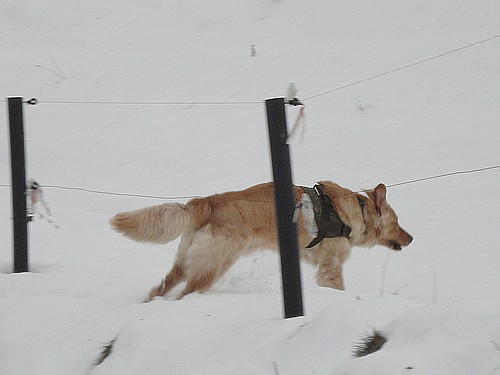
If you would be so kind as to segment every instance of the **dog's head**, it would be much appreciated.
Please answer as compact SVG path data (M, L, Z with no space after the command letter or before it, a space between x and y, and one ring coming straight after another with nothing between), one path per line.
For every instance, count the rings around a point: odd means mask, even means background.
M344 223L352 229L350 241L353 246L370 247L377 245L382 245L394 250L398 251L412 242L413 237L400 227L398 223L398 217L386 201L386 196L387 190L385 184L379 184L375 189L371 190L365 191L366 196L362 194L355 193L332 182L328 181L318 182L323 185L325 194L329 196L336 210Z
M380 184L374 189L366 192L369 199L368 203L365 207L364 217L367 224L367 231L370 231L375 240L376 244L385 246L393 250L400 251L402 247L407 246L413 241L413 237L399 226L398 222L398 218L396 214L386 201L386 194L387 190L385 184Z

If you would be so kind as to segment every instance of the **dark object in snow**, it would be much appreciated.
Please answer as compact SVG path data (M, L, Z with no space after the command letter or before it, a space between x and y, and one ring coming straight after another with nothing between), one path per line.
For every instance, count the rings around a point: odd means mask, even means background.
M353 349L353 355L358 358L371 354L381 349L381 347L388 341L381 332L377 330L373 330L371 334L361 339L361 340Z
M112 352L113 346L116 341L116 339L113 339L106 345L101 348L101 354L98 359L94 362L94 365L97 366L101 364L111 353Z

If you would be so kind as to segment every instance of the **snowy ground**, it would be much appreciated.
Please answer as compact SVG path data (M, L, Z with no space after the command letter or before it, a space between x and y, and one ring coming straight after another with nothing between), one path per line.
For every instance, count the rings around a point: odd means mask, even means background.
M345 268L347 292L317 288L312 267L303 265L305 317L283 320L278 255L264 250L241 260L207 294L193 294L178 302L169 297L146 304L140 302L171 266L177 243L161 247L136 244L111 231L107 222L115 213L165 202L159 199L109 195L59 188L66 187L164 197L202 195L241 188L272 179L263 99L285 94L289 82L294 82L306 104L307 127L302 141L291 145L294 181L308 186L321 179L331 179L351 189L370 188L381 182L393 184L424 177L500 164L500 34L498 1L447 0L410 2L354 0L349 2L322 0L310 5L297 0L221 1L96 1L29 0L24 2L4 1L0 6L0 101L15 95L39 98L39 105L24 107L28 176L47 186L44 195L60 230L41 219L29 224L31 273L12 274L12 250L9 149L6 104L0 106L4 138L0 136L0 374L445 374L500 374L500 322L499 174L498 169L391 187L387 197L400 216L400 222L416 239L404 252L393 253L383 248L355 249ZM379 352L355 360L352 348L375 328L389 339ZM184 102L180 105L88 104L82 102ZM114 339L111 355L96 367L100 352ZM188 104L209 101L246 103L224 105ZM402 67L455 50L450 53L398 71ZM353 85L349 84L395 70L390 74ZM288 110L290 123L297 109Z

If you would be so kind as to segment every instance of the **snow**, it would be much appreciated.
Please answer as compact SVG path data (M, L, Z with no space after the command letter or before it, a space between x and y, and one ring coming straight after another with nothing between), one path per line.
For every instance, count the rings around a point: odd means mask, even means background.
M115 213L166 202L160 199L110 195L63 189L56 186L165 197L203 195L238 189L272 179L263 99L285 95L290 82L296 83L299 98L305 99L307 124L302 141L291 144L294 181L306 185L328 178L354 190L499 164L500 37L476 43L498 35L499 1L448 0L407 2L355 0L347 2L323 0L308 4L295 0L227 1L205 2L198 0L46 1L2 2L0 16L0 101L12 96L36 97L41 103L24 108L28 176L41 184L58 229L40 218L29 224L30 273L12 274L9 137L0 137L0 332L0 374L479 374L500 374L500 276L498 169L390 187L387 199L399 215L401 225L415 237L415 242L398 254L384 248L355 249L345 266L346 292L320 288L314 282L314 270L305 263L302 267L305 316L284 320L278 254L263 250L242 259L209 291L176 301L171 296L145 304L141 301L173 264L177 242L162 246L140 245L113 233L107 222ZM382 330L388 341L377 353L354 359L353 347L374 330ZM178 105L76 104L82 102L182 102ZM115 339L111 354L99 365L95 365L103 348ZM8 134L6 103L0 107L4 135ZM200 105L196 102L250 102L227 105ZM455 51L402 70L397 69L450 51ZM394 72L356 84L349 84L390 71ZM298 110L288 108L289 124Z

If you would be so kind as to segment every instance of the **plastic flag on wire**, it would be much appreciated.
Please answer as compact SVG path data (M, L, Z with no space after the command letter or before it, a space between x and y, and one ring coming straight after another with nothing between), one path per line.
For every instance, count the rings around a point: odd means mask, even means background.
M299 111L295 119L291 130L288 136L287 141L288 144L292 143L296 139L298 138L298 144L300 145L303 139L305 131L306 126L305 115L304 111L305 107L303 103L298 99L296 95L298 91L295 86L294 83L290 83L288 88L287 99L287 104L295 106L300 106ZM299 127L301 128L300 135L297 136Z
M43 194L42 188L39 183L32 179L28 181L27 191L28 199L28 204L27 215L28 221L34 221L34 217L37 216L40 218L44 219L49 223L53 225L57 229L61 228L50 218L51 214L50 209L45 200ZM39 203L44 208L45 214L42 213L39 209Z

